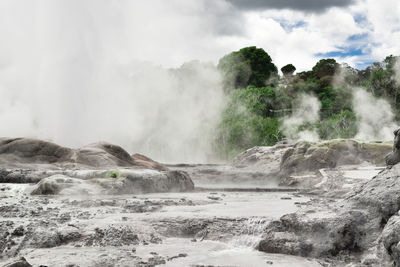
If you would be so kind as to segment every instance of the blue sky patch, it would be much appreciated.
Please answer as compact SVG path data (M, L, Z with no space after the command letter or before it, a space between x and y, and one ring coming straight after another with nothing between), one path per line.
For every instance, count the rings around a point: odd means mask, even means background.
M291 31L296 28L300 28L305 26L308 24L304 21L299 21L293 24L294 23L288 23L288 21L284 20L276 20L281 26L284 30L288 32Z
M347 40L347 41L354 42L361 41L365 41L368 37L369 36L368 33L364 33L362 34L358 34L349 36Z
M333 51L325 53L320 53L316 54L316 56L325 58L330 57L338 57L342 58L352 56L358 56L365 55L364 51L361 49L354 48L356 49L351 48L346 50Z

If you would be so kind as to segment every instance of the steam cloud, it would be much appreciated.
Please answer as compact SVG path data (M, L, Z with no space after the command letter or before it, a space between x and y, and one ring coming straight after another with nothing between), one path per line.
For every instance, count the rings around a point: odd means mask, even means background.
M314 123L319 120L319 111L321 107L321 103L319 101L315 96L307 94L300 94L298 101L297 106L295 106L293 114L289 117L285 118L283 122L283 131L285 135L289 138L294 140L313 141L318 141L319 137L317 133L313 131L307 130L301 131L300 127L306 123Z
M370 93L360 88L355 88L353 92L353 108L356 114L358 121L358 132L355 138L371 141L378 140L388 141L393 139L393 132L397 127L394 121L394 115L390 105L386 100L382 99L376 98Z
M211 148L209 139L220 112L223 98L219 75L214 66L197 62L190 62L177 69L168 69L138 60L144 41L143 21L135 21L136 17L125 10L130 5L129 1L113 2L105 1L25 1L29 8L19 9L19 4L12 2L2 3L14 13L0 17L0 32L5 40L0 41L0 94L2 101L0 108L0 136L28 136L51 140L62 145L76 147L98 141L107 141L120 145L132 153L142 153L161 161L174 162L203 162L210 161Z

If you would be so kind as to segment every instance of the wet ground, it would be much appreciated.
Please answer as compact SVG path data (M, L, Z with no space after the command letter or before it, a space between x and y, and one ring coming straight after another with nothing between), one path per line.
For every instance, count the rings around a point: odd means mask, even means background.
M263 179L263 174L247 172L235 175L233 180L228 184L231 169L221 175L223 167L214 167L206 166L202 173L213 174L199 181L194 177L195 185L200 185L204 190L186 193L168 193L133 195L83 195L33 196L29 195L30 184L0 184L0 233L2 237L0 245L3 250L0 260L0 265L22 256L35 266L226 266L323 266L324 262L320 260L259 252L255 248L267 224L273 220L277 220L283 215L294 212L306 206L310 207L318 200L318 196L305 195L293 188L287 189L281 187L273 180ZM363 166L337 170L325 170L326 177L322 177L321 186L339 176L344 182L343 187L354 184L363 179L370 179L379 169ZM211 178L219 175L221 178L220 182L207 183ZM244 175L244 183L236 182L239 176ZM251 186L251 176L258 182Z
M26 196L30 185L25 184L0 184L1 222L11 234L17 228L23 229L21 236L7 235L8 247L3 256L3 263L8 262L7 258L14 255L23 256L33 265L58 266L76 265L81 266L186 266L204 265L225 266L264 266L272 263L276 266L286 266L294 264L298 266L319 266L315 261L281 255L269 255L259 252L254 249L266 223L283 215L297 210L309 198L292 193L278 192L205 192L110 196L105 195L78 196L74 195L47 197L49 196Z

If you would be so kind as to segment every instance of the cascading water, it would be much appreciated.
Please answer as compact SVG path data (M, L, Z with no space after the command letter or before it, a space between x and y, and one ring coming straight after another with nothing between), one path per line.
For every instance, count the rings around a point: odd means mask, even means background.
M232 240L231 243L234 247L245 248L255 248L261 239L262 234L263 234L268 221L264 218L254 217L252 217L248 219L244 225L242 230L239 235Z

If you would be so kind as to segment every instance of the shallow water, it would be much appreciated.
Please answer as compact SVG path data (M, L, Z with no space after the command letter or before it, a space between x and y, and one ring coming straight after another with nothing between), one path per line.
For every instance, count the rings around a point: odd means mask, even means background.
M137 254L146 257L146 255L151 255L150 252L156 252L157 254L168 255L174 255L174 252L179 251L188 255L185 257L180 257L166 262L165 266L189 266L197 264L202 265L231 266L267 266L271 264L274 266L286 267L291 266L305 267L322 266L316 261L299 257L295 257L286 255L268 254L257 251L249 247L240 246L240 247L227 243L206 240L201 242L191 242L188 239L174 238L167 239L161 244L146 246L137 248Z
M113 266L131 266L130 262L135 259L148 260L155 257L160 257L166 261L159 266L191 266L196 264L220 266L267 266L271 263L275 266L320 266L317 261L285 255L266 254L255 249L260 239L266 224L272 220L276 220L285 214L293 212L299 209L298 203L309 201L308 197L289 192L201 192L179 193L161 193L137 195L84 195L42 196L28 196L23 194L29 191L29 185L17 184L1 184L10 188L2 194L8 198L1 199L1 204L12 204L28 197L37 204L46 199L44 210L59 207L62 213L76 214L77 210L82 213L87 212L91 214L90 218L73 217L69 223L75 225L87 233L98 227L102 228L111 225L131 225L140 233L151 234L153 230L152 223L179 223L185 219L213 220L223 219L244 221L243 227L239 232L231 233L220 233L225 236L219 240L213 240L197 238L195 243L193 238L171 237L164 237L161 243L157 244L152 243L118 247L75 247L71 245L60 246L51 248L32 248L21 251L20 255L25 257L33 265L62 266L66 264L77 264L81 266L97 266L109 260L113 262ZM168 202L177 204L171 205L164 205L160 208L153 211L126 213L122 207L126 201L150 204ZM73 204L75 200L83 204L86 200L89 205ZM2 218L9 220L13 218ZM132 252L133 247L136 251Z

